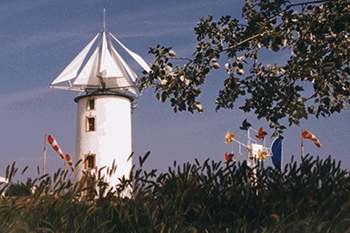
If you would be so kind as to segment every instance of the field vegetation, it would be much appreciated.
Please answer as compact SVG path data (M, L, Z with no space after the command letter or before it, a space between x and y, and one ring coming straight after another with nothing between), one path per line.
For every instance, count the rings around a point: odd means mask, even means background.
M33 180L29 179L24 185L31 191L34 186L36 191L19 193L15 196L2 196L0 206L0 232L170 232L350 232L350 179L347 171L342 170L339 163L329 157L324 160L307 155L299 164L293 159L281 170L266 166L262 163L252 170L245 162L232 162L225 164L207 159L201 164L196 159L194 164L186 163L179 166L175 161L166 173L158 174L156 170L147 171L142 168L149 152L143 157L139 157L139 166L130 172L130 179L123 178L117 187L109 187L101 174L102 168L97 171L97 179L93 180L88 173L79 183L74 184L66 179L67 171L58 170L53 177L46 175ZM7 176L10 180L17 171L14 164L7 169ZM133 187L133 195L128 197L124 194ZM16 184L10 183L0 191L3 191ZM83 188L84 181L91 183L89 187ZM110 175L116 169L108 169Z

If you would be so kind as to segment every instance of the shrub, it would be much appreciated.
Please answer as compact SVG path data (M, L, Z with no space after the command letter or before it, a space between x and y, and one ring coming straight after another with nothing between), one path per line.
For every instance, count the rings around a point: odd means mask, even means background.
M5 196L28 196L31 192L31 187L27 185L29 184L27 183L31 183L31 178L28 178L27 182L25 185L23 182L19 183L20 182L14 183L10 183L10 184L5 193Z

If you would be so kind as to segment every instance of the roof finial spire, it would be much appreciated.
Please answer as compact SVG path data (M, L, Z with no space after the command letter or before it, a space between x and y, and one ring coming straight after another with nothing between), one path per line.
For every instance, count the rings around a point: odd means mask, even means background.
M105 31L105 7L104 5L103 14L103 31Z

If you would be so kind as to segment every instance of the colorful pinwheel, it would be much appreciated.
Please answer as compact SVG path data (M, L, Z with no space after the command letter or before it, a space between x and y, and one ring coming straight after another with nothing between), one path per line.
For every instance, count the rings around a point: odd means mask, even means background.
M254 135L259 139L264 140L264 139L267 134L267 132L263 130L262 126L258 131L257 134Z
M233 161L234 155L233 153L227 154L229 153L225 152L225 160L227 160L223 163L226 164L230 161Z
M228 143L233 142L233 141L235 137L235 135L234 134L230 134L229 132L229 130L225 136L226 140L223 141L226 143Z
M247 131L251 125L249 122L248 123L246 118L242 123L242 126L238 127L242 130L243 130Z
M265 160L266 157L268 153L265 151L261 151L259 148L258 154L259 160Z

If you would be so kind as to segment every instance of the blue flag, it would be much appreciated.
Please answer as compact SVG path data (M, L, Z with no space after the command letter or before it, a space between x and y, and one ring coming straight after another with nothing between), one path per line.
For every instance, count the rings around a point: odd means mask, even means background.
M271 147L272 155L272 161L276 169L281 169L281 165L282 151L282 141L283 139L279 137L274 140Z

